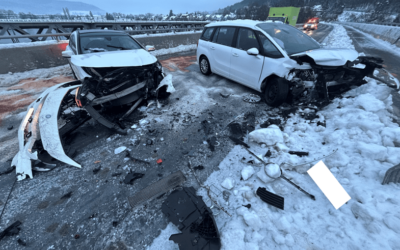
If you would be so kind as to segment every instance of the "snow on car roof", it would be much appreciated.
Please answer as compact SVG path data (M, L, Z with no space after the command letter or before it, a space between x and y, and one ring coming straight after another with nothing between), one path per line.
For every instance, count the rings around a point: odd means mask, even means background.
M234 20L232 21L227 21L217 22L211 23L205 26L206 27L225 26L239 26L244 27L253 28L258 24L263 23L267 23L263 21L245 20Z

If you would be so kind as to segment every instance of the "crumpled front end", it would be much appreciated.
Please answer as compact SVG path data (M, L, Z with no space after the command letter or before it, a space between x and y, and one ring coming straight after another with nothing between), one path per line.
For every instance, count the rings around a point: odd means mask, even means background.
M106 68L83 68L91 77L76 81L59 84L48 89L34 102L28 108L27 113L18 130L19 151L13 159L12 164L16 169L18 181L28 177L33 178L32 171L32 162L42 162L46 166L38 168L34 163L34 170L45 171L51 169L55 160L80 168L82 166L68 156L70 148L65 143L69 134L91 118L110 129L120 134L126 134L125 118L144 100L153 99L157 100L168 97L175 90L172 83L172 75L166 77L159 62L153 64L136 67Z

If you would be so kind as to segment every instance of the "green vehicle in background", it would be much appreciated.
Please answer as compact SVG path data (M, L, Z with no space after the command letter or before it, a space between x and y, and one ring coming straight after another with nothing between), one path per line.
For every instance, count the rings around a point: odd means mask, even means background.
M294 26L295 26L297 21L300 10L300 8L298 7L271 7L269 13L267 20L280 21L287 24Z

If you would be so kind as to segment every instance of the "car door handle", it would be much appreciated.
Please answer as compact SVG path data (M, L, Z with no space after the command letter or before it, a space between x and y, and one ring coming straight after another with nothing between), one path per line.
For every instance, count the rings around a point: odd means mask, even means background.
M235 53L231 54L236 57L240 56L239 55Z
M212 50L215 50L215 47L211 47Z

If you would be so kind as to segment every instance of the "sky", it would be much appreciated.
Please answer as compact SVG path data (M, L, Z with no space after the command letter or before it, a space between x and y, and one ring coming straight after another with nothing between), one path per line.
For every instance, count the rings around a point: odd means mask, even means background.
M198 11L213 11L241 1L242 0L153 0L149 1L121 0L79 0L77 1L95 5L107 12L119 12L129 14L142 14L146 13L161 14L168 14L170 9L172 9L174 13L182 13Z

